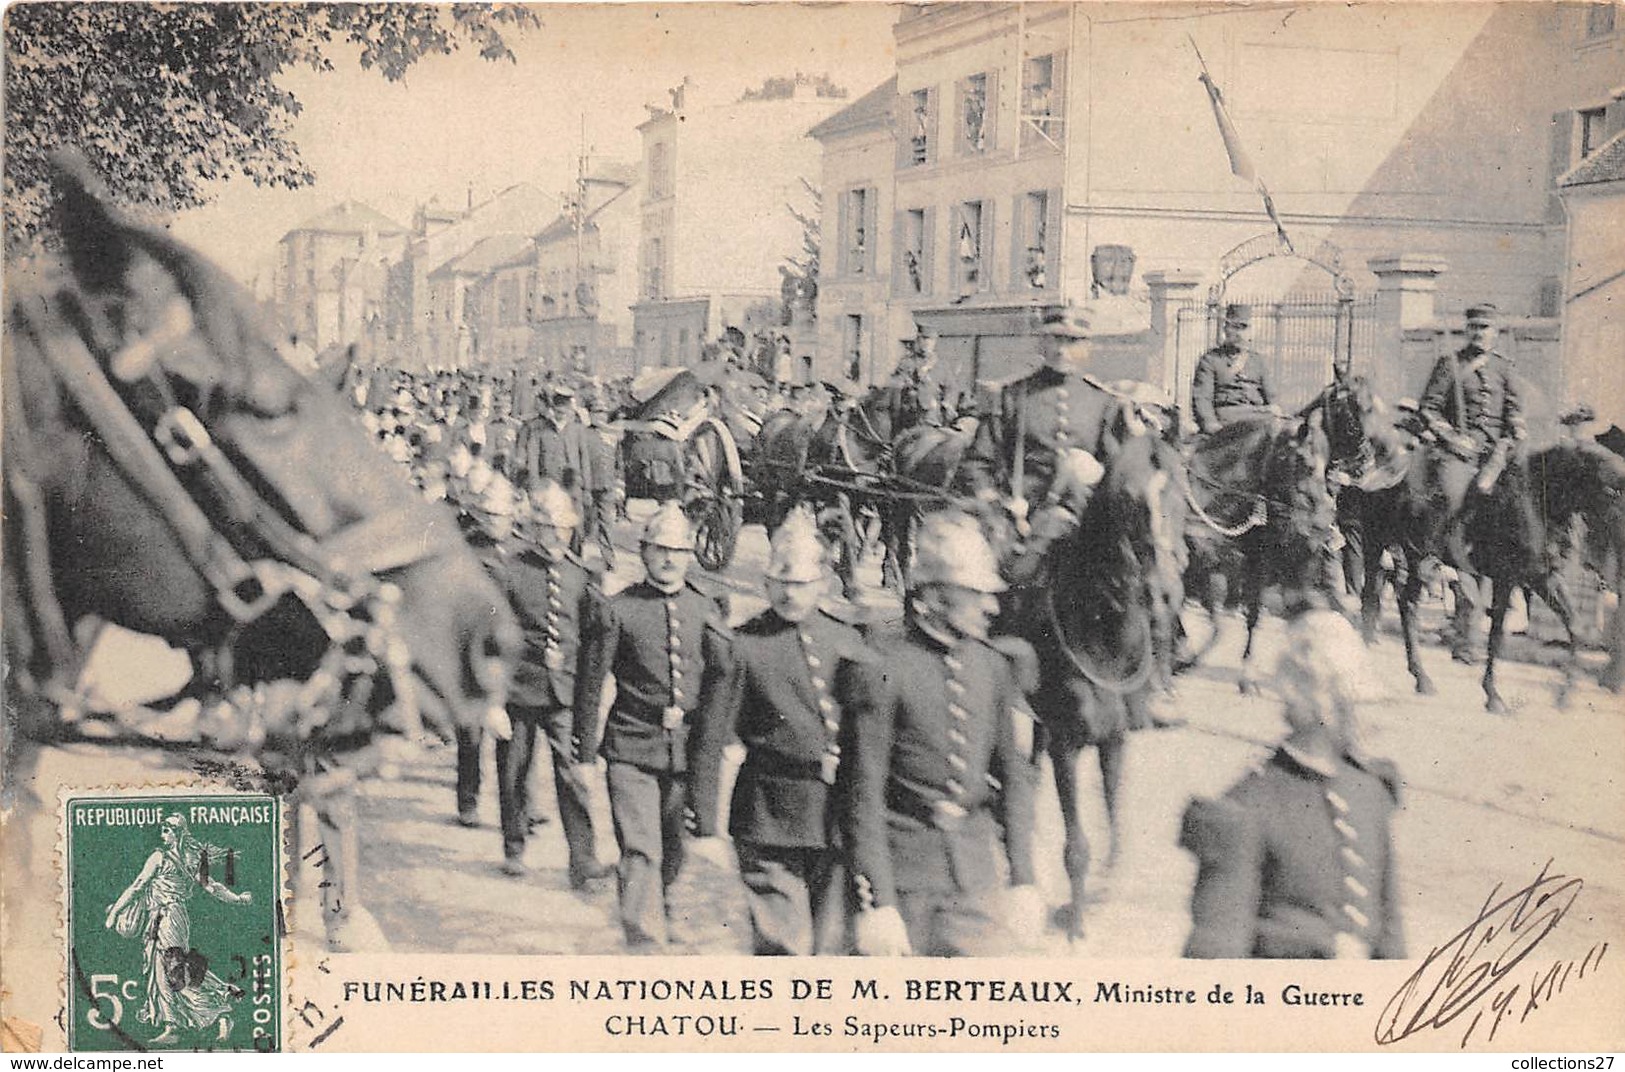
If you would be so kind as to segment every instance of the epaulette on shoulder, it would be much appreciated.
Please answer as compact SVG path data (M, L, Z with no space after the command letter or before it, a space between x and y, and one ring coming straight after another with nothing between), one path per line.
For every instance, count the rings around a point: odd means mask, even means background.
M1394 803L1398 804L1400 800L1400 792L1403 779L1396 764L1391 760L1385 758L1346 754L1345 759L1353 766L1377 778L1384 786Z
M1186 809L1182 821L1180 845L1202 860L1225 861L1239 861L1249 855L1249 849L1258 839L1257 823L1248 808L1228 798L1193 798Z

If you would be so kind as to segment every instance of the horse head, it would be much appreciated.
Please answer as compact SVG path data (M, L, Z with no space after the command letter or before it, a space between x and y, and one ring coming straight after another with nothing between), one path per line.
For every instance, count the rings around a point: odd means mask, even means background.
M330 384L303 375L282 358L248 297L216 268L163 234L128 225L103 204L87 171L71 162L59 162L57 216L64 261L12 307L7 325L7 507L19 507L21 525L8 527L8 561L20 556L21 591L37 630L43 605L67 624L90 614L201 652L251 631L292 591L366 621L368 641L388 646L378 660L396 670L393 693L436 721L467 723L505 696L501 661L517 646L517 630L506 603L460 538L452 515L418 496L393 463L372 445ZM273 628L260 634L272 647L290 641ZM426 689L409 689L408 663Z

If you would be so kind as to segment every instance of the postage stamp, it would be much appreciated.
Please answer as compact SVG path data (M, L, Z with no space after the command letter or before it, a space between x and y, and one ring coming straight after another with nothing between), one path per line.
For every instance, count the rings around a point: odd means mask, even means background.
M235 793L114 794L68 796L63 805L68 1045L74 1051L142 1050L277 1051L282 1048L282 958L278 922L282 840L278 800L270 795Z

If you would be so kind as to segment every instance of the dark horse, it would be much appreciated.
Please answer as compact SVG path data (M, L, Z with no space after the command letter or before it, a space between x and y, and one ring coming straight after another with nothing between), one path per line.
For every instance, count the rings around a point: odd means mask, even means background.
M1080 508L1077 525L1043 548L1041 541L1006 555L1005 571L1013 582L998 629L1026 638L1039 656L1039 687L1031 699L1053 767L1065 836L1063 863L1070 884L1070 900L1056 915L1069 937L1081 936L1091 855L1079 813L1077 764L1085 747L1096 746L1111 834L1108 868L1119 852L1118 805L1128 731L1151 723L1148 704L1167 684L1161 655L1170 649L1175 616L1183 598L1185 499L1183 467L1176 449L1148 427L1134 403L1102 388L1073 394L1077 443L1101 461L1105 474Z
M768 517L771 530L797 502L815 507L822 528L837 551L836 569L849 599L856 595L856 567L875 527L887 551L883 570L888 580L901 581L896 532L887 521L894 438L904 428L895 393L878 386L857 399L833 393L827 411L818 415L782 410L765 419L750 462L753 485L774 503Z
M1245 608L1247 633L1239 685L1244 693L1256 690L1251 658L1265 590L1273 585L1290 597L1326 585L1326 556L1333 542L1335 503L1328 489L1327 464L1330 456L1319 399L1294 418L1263 417L1234 423L1197 443L1188 457L1191 525L1187 528L1192 558L1186 586L1199 595L1214 621L1214 633L1202 649L1186 658L1189 663L1199 662L1217 638L1217 616L1230 597Z
M379 728L384 708L406 728L473 722L506 697L503 662L518 641L511 614L444 510L424 502L363 433L330 385L307 379L279 357L245 296L216 269L162 234L125 225L100 203L82 166L59 162L57 221L65 262L13 283L4 357L5 451L4 639L7 668L4 771L8 811L4 895L15 919L50 919L52 802L58 787L161 780L178 758L141 735L78 714L68 705L83 659L75 639L79 622L99 620L163 638L219 670L218 690L260 682L290 703L242 709L180 748L187 775L234 755L273 762L323 818L329 881L346 899L328 906L347 916L359 894L353 800L338 792L320 801L321 786L343 781L343 753ZM10 927L5 952L12 970L56 971L49 954Z
M1483 680L1487 710L1502 714L1507 708L1496 686L1494 669L1504 640L1504 622L1513 592L1521 588L1541 597L1565 625L1570 650L1560 702L1572 684L1574 643L1570 601L1559 570L1561 553L1576 520L1584 523L1595 561L1610 574L1606 579L1619 591L1621 547L1625 547L1625 513L1620 497L1625 485L1625 461L1598 445L1567 439L1541 449L1519 449L1487 493L1474 487L1477 466L1454 453L1428 428L1385 428L1373 470L1339 496L1339 509L1357 526L1363 548L1362 620L1367 642L1374 640L1384 577L1380 560L1383 549L1400 552L1407 568L1398 601L1407 662L1418 692L1431 695L1436 688L1420 661L1416 635L1416 608L1424 583L1423 561L1432 558L1491 581L1491 625ZM1368 395L1352 393L1342 400L1351 426L1369 428ZM1621 659L1616 614L1615 641L1603 684L1619 688ZM1465 495L1448 493L1450 487L1465 488ZM1465 639L1466 628L1458 630L1458 645Z

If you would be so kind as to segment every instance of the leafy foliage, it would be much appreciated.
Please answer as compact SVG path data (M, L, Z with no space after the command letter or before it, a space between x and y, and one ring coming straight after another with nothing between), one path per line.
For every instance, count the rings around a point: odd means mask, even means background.
M745 90L740 97L740 101L758 101L790 99L798 86L812 86L817 97L829 99L846 99L850 94L846 88L836 85L827 73L811 76L798 72L792 77L768 77L761 86Z
M289 133L302 103L276 80L289 69L333 70L329 52L336 41L359 48L361 66L397 82L418 59L471 45L484 60L514 60L501 31L540 23L536 15L518 6L331 3L293 4L173 4L41 2L11 6L5 16L5 218L7 251L24 250L36 240L50 203L46 158L54 149L78 145L120 204L162 213L207 203L209 182L240 174L257 184L297 188L315 180Z
M803 178L802 185L811 203L810 208L805 210L787 202L785 208L802 228L802 255L787 257L785 264L779 266L783 306L783 323L791 324L797 306L804 310L809 317L815 319L821 251L821 228L819 220L821 212L822 196L819 189Z

